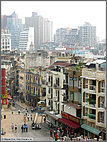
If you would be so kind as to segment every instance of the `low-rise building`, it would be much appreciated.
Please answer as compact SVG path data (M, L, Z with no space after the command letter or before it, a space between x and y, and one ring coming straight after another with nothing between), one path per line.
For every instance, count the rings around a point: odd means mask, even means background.
M90 138L98 137L100 134L104 140L105 139L106 127L106 91L105 87L106 81L106 74L104 70L102 70L102 63L101 65L99 60L99 64L96 64L96 69L95 66L92 64L90 64L90 68L84 68L82 71L82 106L82 120L83 124L80 126L83 128L84 132L84 136L87 135L89 139Z

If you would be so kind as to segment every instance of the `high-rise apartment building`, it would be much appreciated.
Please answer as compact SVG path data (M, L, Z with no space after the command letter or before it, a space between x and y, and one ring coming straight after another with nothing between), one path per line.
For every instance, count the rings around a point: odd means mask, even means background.
M44 29L43 32L44 32L43 35L43 40L44 44L45 42L49 42L53 41L53 35L52 31L53 27L53 22L48 20L48 19L45 18L44 20L43 29Z
M34 50L34 28L32 27L28 27L30 28L24 29L24 31L20 32L20 36L19 45L19 49L23 51L28 50L29 51L30 50Z
M96 45L96 27L91 25L91 24L86 22L84 25L79 27L80 28L79 33L79 37L80 45L83 46L90 46L95 47Z
M19 42L20 32L23 31L23 27L22 20L18 18L18 15L14 12L9 16L7 16L7 25L6 25L8 28L11 34L11 43L12 49L18 48L19 46Z
M37 12L32 12L32 17L25 17L25 26L26 28L33 27L34 27L34 49L36 50L40 48L41 44L49 40L47 40L47 35L48 37L48 39L51 34L50 33L52 29L48 24L49 24L48 21L44 20L44 18L40 15L37 14Z
M3 52L7 53L11 51L11 35L8 29L3 29L1 32L1 52L2 52L5 53Z

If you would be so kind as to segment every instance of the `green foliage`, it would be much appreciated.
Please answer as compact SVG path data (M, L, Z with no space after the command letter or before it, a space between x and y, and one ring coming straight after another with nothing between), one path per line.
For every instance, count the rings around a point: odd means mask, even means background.
M39 69L40 73L42 70L42 68L40 66Z

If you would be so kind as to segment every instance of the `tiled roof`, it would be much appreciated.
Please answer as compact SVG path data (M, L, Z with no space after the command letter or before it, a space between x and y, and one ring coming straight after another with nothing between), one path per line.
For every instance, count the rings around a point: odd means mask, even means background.
M58 61L54 63L53 66L57 66L55 65L60 66L71 66L71 63L61 62L63 61Z

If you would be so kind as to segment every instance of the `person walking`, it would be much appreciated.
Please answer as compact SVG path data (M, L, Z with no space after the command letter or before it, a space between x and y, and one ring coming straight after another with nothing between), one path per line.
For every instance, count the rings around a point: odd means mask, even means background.
M26 112L26 117L27 115L27 110Z
M23 134L23 129L24 129L22 124L21 129Z
M58 139L58 134L56 133L55 137L55 141L59 140Z
M28 132L28 126L27 125L25 126L26 132Z
M54 136L55 138L56 131L54 131Z
M50 135L52 138L52 130L50 130Z
M12 127L12 133L14 130L14 124L12 122L11 129Z
M32 113L30 117L31 119L32 122Z
M15 134L17 131L17 125L15 125Z
M18 110L18 114L20 114L20 110Z
M29 114L27 117L27 118L29 122Z
M26 124L24 124L23 128L23 132L25 132Z

